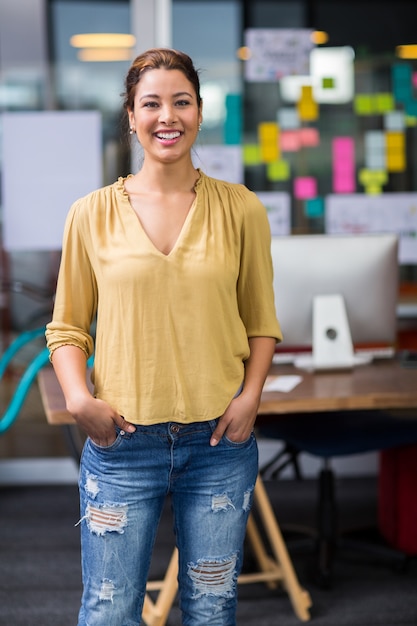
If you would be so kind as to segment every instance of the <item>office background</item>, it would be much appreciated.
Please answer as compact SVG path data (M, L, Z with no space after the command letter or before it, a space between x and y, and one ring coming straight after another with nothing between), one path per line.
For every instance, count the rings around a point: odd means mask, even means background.
M401 237L399 324L406 342L414 341L416 324L417 272L417 58L403 58L400 46L415 44L415 1L305 0L203 0L96 0L0 0L0 113L65 112L99 112L101 123L101 177L103 185L135 169L139 156L121 135L121 96L124 74L135 54L153 45L171 45L190 53L200 71L204 109L204 125L195 150L196 162L210 173L240 179L262 195L270 214L271 223L278 233L321 233L337 229L393 229ZM49 319L60 250L42 250L36 241L32 247L2 250L1 282L1 317L3 346L15 333ZM120 33L134 35L134 42L118 51L118 60L101 48L101 60L93 59L93 49L71 45L71 36L86 33ZM54 435L46 435L38 428L39 454L65 454ZM15 435L9 434L0 441L5 458L28 455L16 442ZM32 201L36 190L25 188L26 206L19 206L19 220L39 209ZM59 150L52 158L58 166L66 149L64 127L54 133ZM302 64L313 49L316 57L315 76ZM41 141L32 158L42 163L44 147ZM274 74L278 58L288 75ZM44 192L47 197L51 173L45 170ZM4 233L5 206L3 197L0 202ZM4 124L0 120L0 148L4 139ZM34 150L28 133L26 151ZM0 160L0 175L4 178L5 162ZM333 221L325 218L331 205ZM22 187L27 175L22 171ZM24 143L15 149L25 151Z

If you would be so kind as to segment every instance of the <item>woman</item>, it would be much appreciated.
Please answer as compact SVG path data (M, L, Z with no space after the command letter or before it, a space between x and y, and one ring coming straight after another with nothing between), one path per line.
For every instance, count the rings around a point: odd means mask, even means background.
M244 186L211 179L192 165L191 150L203 118L198 75L188 55L170 49L153 49L138 56L127 73L124 105L131 128L143 148L144 160L140 171L75 202L67 219L53 318L45 332L53 365L65 396L67 408L87 435L80 471L82 559L84 591L78 626L137 626L140 620L150 560L157 527L166 495L171 496L179 561L180 602L184 626L235 625L237 577L241 567L244 535L258 469L257 448L253 430L262 389L280 331L274 308L269 226L264 206ZM93 397L86 386L86 359L95 351ZM95 343L89 327L96 318Z

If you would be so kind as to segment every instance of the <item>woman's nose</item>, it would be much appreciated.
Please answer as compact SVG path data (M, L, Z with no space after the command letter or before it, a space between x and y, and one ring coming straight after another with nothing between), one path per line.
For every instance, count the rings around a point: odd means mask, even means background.
M171 124L175 123L177 117L176 114L175 110L172 106L168 105L161 107L160 114L160 121L166 124Z

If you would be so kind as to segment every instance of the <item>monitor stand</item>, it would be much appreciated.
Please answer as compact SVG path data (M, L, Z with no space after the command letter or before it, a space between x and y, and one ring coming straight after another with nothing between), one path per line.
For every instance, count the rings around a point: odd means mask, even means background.
M349 369L372 360L369 355L359 355L355 354L343 295L337 294L315 296L313 303L313 354L299 356L294 359L294 365L300 368L315 371Z

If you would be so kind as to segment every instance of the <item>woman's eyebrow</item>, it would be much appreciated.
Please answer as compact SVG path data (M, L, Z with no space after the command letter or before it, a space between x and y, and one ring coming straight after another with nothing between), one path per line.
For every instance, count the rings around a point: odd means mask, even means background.
M160 99L160 96L157 94L148 93L150 94L145 94L140 97L140 101L147 98ZM180 92L174 93L172 97L175 98L182 96L187 96L191 98L193 97L191 93L184 91Z

